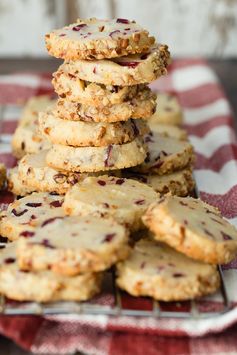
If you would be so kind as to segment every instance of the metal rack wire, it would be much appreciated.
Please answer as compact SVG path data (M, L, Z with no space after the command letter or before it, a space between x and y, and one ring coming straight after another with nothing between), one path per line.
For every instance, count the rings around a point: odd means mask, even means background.
M221 282L219 308L214 310L205 310L203 303L205 304L205 300L166 303L142 297L136 298L128 295L117 287L115 283L115 275L113 270L106 273L110 291L109 295L111 300L110 304L102 304L98 298L89 302L68 302L66 301L41 304L36 302L17 302L6 299L2 294L0 297L0 314L5 315L58 315L73 314L90 315L125 316L162 318L199 319L212 317L221 315L231 310L231 303L228 297L223 272L219 265L219 270ZM0 106L0 143L1 141L1 127L4 117L3 113L7 107ZM102 291L102 295L107 293L106 285ZM196 197L200 196L196 188L194 195ZM144 307L136 306L138 303ZM129 302L124 302L129 298Z

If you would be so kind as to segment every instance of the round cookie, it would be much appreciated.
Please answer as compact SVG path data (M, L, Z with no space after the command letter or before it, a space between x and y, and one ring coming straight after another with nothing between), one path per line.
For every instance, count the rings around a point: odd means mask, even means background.
M77 19L77 22L61 29L53 31L45 36L46 43L46 47L50 55L67 60L87 59L87 60L120 57L129 54L142 53L148 50L155 40L154 37L150 37L148 31L147 31L133 21L122 19L101 20L94 18L88 19Z
M213 264L224 264L229 262L234 259L237 253L237 231L235 227L225 220L217 209L200 200L189 197L185 198L173 196L168 196L150 206L143 218L144 224L154 233L157 240L162 241L181 252L194 259Z
M5 247L1 244L0 257L0 292L8 298L19 301L35 301L39 302L60 301L84 301L89 299L100 291L102 277L102 273L87 273L71 277L58 275L50 271L32 272L27 272L19 270L16 258L16 242L5 244Z
M13 136L11 144L13 153L14 156L19 159L23 157L26 154L37 153L45 149L50 149L51 143L47 141L45 137L41 135L38 129L38 120L34 121L30 121L24 125L19 125L16 130Z
M120 104L126 101L129 101L145 89L145 85L141 84L142 85L124 86L124 87L113 85L106 85L91 82L84 80L79 79L77 75L70 74L60 69L53 74L53 78L52 83L57 94L62 98L64 98L68 101L78 102L83 104L88 105L99 107L109 106L113 105Z
M4 164L2 163L0 163L0 191L3 188L6 180L6 168Z
M129 258L117 265L117 277L116 282L119 287L125 290L130 294L134 296L149 296L161 301L177 301L193 299L216 292L220 285L220 279L219 274L215 266L202 263L191 259L169 247L164 244L147 239L138 241L129 257Z
M121 56L113 60L95 60L91 61L81 60L66 62L59 67L59 71L62 71L71 75L74 75L80 79L102 84L106 85L127 86L150 83L159 77L167 73L167 67L170 62L170 54L167 46L160 44L153 45L146 54L138 54L126 56Z
M17 175L14 180L20 180L22 185L31 192L33 191L57 193L57 194L62 195L66 193L72 186L82 180L86 177L93 175L93 176L106 174L104 172L92 173L84 173L82 174L73 172L61 171L56 170L50 167L46 163L46 159L47 151L42 151L44 152L24 156L19 163L18 170L19 171L14 174ZM120 176L120 171L112 171L116 176ZM14 190L11 190L16 193L16 185L14 181L13 182ZM21 190L18 187L17 190ZM18 194L22 196L22 193Z
M21 116L19 120L18 126L26 126L30 124L32 122L37 122L38 114L41 111L43 111L51 107L55 102L50 96L46 95L40 95L38 96L34 96L28 100L25 104L21 114Z
M51 270L56 273L71 276L79 273L90 272L105 270L118 261L125 259L131 250L128 244L128 234L126 229L113 220L99 218L91 216L78 217L65 217L62 219L57 219L46 225L42 225L36 230L34 235L30 238L22 237L17 241L17 257L20 268L24 270L38 271L43 270Z
M155 132L150 132L144 139L148 146L148 151L147 156L144 162L139 166L134 168L133 170L143 173L149 173L161 175L167 174L183 168L192 164L194 160L194 154L192 145L188 142L179 140L161 135Z
M164 194L169 193L173 195L180 196L187 196L191 192L192 192L195 186L195 182L192 175L192 170L189 168L188 168L172 173L164 175L159 175L151 174L145 175L137 173L133 173L129 171L124 171L123 176L143 182L152 187L155 191L161 193L159 194Z
M39 116L39 126L42 133L47 136L51 143L57 144L68 145L77 147L84 146L107 146L110 144L123 144L131 141L140 135L143 135L149 131L147 124L142 120L129 120L125 122L106 123L98 122L88 122L68 120L63 119L50 112L42 112Z
M176 96L170 94L164 93L159 93L161 92L157 93L157 107L156 111L152 117L150 118L150 122L167 124L172 125L181 125L183 122L183 116L182 109L176 97Z
M159 196L152 188L134 180L114 177L102 176L98 177L89 177L84 180L69 190L65 196L63 207L66 214L73 215L80 215L85 216L89 214L105 218L112 217L118 222L126 226L133 231L138 230L144 227L142 223L141 218L150 204L156 200Z
M6 211L1 212L0 219L0 235L9 239L10 240L15 240L22 236L30 237L35 229L40 226L45 225L50 221L58 218L62 218L65 214L61 206L63 202L63 197L46 193L32 193L31 195L27 196L15 201L9 205Z
M149 126L151 131L154 132L158 133L166 137L174 138L180 140L188 140L188 136L186 130L176 126L167 124L161 124L149 119L147 122Z
M74 147L59 145L53 145L46 157L46 163L50 166L56 169L68 171L85 172L94 172L111 170L120 169L137 165L144 161L146 154L146 149L141 138L136 138L131 142L120 145L110 145L106 147Z
M134 98L130 101L108 107L96 107L88 105L83 105L79 103L67 101L66 99L59 99L55 107L52 111L54 115L64 119L71 120L93 122L112 122L125 121L131 118L135 119L140 118L147 119L154 113L156 106L155 94L154 94L147 88L141 92Z
M18 166L9 170L8 176L7 179L7 186L8 190L18 196L24 196L33 192L37 190L36 189L26 186L25 182L19 175L19 171Z

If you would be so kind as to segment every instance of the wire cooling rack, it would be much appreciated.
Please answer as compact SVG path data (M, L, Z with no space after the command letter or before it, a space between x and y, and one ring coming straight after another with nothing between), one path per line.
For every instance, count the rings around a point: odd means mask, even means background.
M0 314L5 315L55 315L76 314L89 315L126 316L162 318L200 319L218 316L231 310L231 303L227 294L224 276L221 267L218 267L221 281L220 289L216 301L215 296L205 299L200 299L195 301L173 302L159 302L150 298L140 297L139 298L131 296L122 291L116 286L115 279L115 274L114 270L106 272L104 282L102 289L101 295L88 302L67 302L69 301L47 303L27 302L18 302L10 300L0 294ZM0 106L0 143L5 145L10 144L10 136L1 135L2 130L1 128L5 117L4 113L8 111L20 114L21 107L12 105ZM198 198L199 194L197 188L192 195Z

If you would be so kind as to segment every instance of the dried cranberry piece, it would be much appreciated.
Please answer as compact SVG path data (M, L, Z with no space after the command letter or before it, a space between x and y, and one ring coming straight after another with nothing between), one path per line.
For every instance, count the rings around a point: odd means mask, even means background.
M16 209L14 209L10 212L13 212L11 213L17 217L24 215L28 210L29 209L24 209L23 211L17 212Z
M144 201L146 200L143 199L135 201L135 204L140 205L142 205L146 202Z
M115 21L118 23L128 24L131 22L129 20L121 18L119 18Z
M50 206L52 206L56 208L59 207L61 207L63 203L63 201L56 200L58 201L54 201L50 202Z
M231 237L227 234L225 232L221 231L221 233L224 241L225 240L232 240L232 237Z
M128 31L130 30L130 28L126 28L123 30Z
M36 234L34 232L30 231L24 231L20 233L20 236L26 237L29 238L27 237L32 237Z
M93 68L93 73L96 74L96 67Z
M139 64L139 62L132 61L130 62L119 62L118 64L121 66L125 66L133 68L137 67Z
M51 218L46 220L42 223L41 227L45 227L44 226L53 222L58 219L62 219L64 217L53 217L55 218Z
M175 273L174 272L173 277L177 278L182 277L186 276L185 275L181 273Z
M105 186L106 184L106 182L102 180L98 180L97 183L101 186Z
M32 214L30 218L32 219L36 219L37 217L36 216Z
M79 31L83 28L87 26L86 24L80 24L75 26L71 29L74 31Z
M51 245L48 239L43 239L42 243L41 244L48 248L55 249L55 247Z
M26 206L36 208L42 206L42 203L26 203Z
M62 37L67 35L63 33L58 36Z
M204 228L204 232L209 236L213 238L214 236L210 231Z
M111 32L110 31L109 36L112 38L115 33L120 33L120 30L116 30Z
M111 146L110 144L107 149L107 156L104 162L106 168L107 167L111 167L115 164L109 162L109 158L110 159L113 148L112 144Z
M126 181L122 178L118 179L117 178L116 183L117 185L121 185Z
M104 239L103 242L111 242L114 237L115 237L116 233L109 233L111 234L107 234Z
M13 263L17 260L15 258L9 257L10 258L6 258L4 261L4 263L9 264Z
M154 143L154 140L150 137L152 136L147 135L146 137L145 135L144 142L147 143Z

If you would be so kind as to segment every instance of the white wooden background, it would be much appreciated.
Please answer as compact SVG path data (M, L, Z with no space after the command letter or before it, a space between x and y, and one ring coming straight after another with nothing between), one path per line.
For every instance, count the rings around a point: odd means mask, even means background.
M44 46L44 34L48 31L73 21L78 17L97 17L101 18L120 17L135 19L142 25L149 29L159 40L169 44L173 56L194 56L199 55L210 56L237 57L237 0L0 0L0 57L35 56L47 56Z

